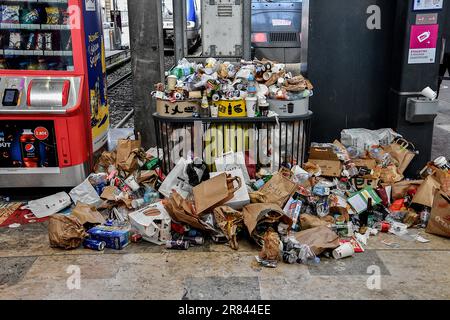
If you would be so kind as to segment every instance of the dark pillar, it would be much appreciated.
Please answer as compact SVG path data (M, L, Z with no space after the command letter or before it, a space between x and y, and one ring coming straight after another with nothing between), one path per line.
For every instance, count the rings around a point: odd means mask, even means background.
M396 14L394 30L393 67L393 73L389 101L389 122L391 127L395 129L407 139L415 144L416 148L420 153L414 160L406 173L409 176L416 174L430 160L432 149L432 145L434 122L412 123L406 121L406 103L408 98L420 96L421 95L416 93L422 91L425 87L430 86L433 90L437 90L440 58L442 46L442 33L445 22L446 10L450 10L449 0L444 0L444 7L442 10L422 11L413 11L413 0L397 0ZM435 63L413 64L408 64L411 30L411 26L416 24L417 15L424 13L436 13L438 16L439 31L437 49Z
M164 56L162 28L162 24L161 1L135 0L130 0L128 3L128 8L130 35L130 43L132 55L132 65L134 78L133 82L134 92L135 124L135 129L141 133L144 147L149 147L156 146L156 139L152 115L155 110L155 104L150 94L153 89L154 84L162 81L164 73Z

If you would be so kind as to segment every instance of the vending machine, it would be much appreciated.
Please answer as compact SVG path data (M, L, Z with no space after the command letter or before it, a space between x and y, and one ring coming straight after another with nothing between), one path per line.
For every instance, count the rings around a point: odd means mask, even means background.
M34 0L24 1L0 0L0 188L33 187L68 187L77 185L84 180L93 167L93 155L105 145L109 128L109 113L106 92L106 72L100 0Z

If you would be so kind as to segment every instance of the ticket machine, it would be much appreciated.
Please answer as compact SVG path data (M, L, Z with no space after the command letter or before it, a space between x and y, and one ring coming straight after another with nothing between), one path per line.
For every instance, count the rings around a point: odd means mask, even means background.
M2 0L0 4L0 188L31 187L67 187L74 186L83 181L92 169L94 152L100 150L107 140L109 125L109 116L106 93L106 73L100 0L58 0L8 1Z

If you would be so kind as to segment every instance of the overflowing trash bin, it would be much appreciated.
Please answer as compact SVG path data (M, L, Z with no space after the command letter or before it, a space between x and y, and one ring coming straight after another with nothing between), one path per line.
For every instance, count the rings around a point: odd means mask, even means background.
M210 242L227 245L234 250L239 250L239 243L245 239L260 247L260 252L254 259L264 267L276 267L279 262L317 265L323 255L337 259L345 259L363 253L371 237L383 233L390 233L404 240L427 243L426 233L450 237L450 164L444 156L426 164L417 176L405 177L404 173L418 153L413 144L391 129L370 130L364 129L347 129L342 131L340 139L329 143L308 143L308 157L292 161L279 161L276 166L265 166L251 158L251 154L241 150L231 150L225 153L210 154L210 159L191 153L173 160L174 166L164 166L165 154L171 150L157 147L145 150L142 146L139 134L118 141L116 150L103 152L97 161L94 172L81 184L70 191L30 202L25 206L11 204L8 199L0 199L3 208L8 208L8 212L23 210L39 219L49 219L49 240L52 247L64 249L75 249L81 246L91 250L124 250L135 243L144 241L171 250L184 250ZM158 84L154 96L165 103L190 103L189 96L202 100L196 107L208 107L208 111L171 105L160 110L182 110L198 117L214 118L210 101L237 101L243 97L253 106L254 99L246 99L256 93L257 100L254 119L264 117L267 96L259 97L256 83L274 78L285 79L268 86L269 97L283 101L311 94L309 81L302 79L303 91L292 90L299 84L283 73L282 68L273 64L245 63L241 67L210 60L203 68L185 62L173 69L168 77L168 91L163 84ZM217 79L237 78L240 71L245 81L218 88ZM201 92L177 90L187 84ZM385 242L385 246L396 247L396 242ZM8 220L2 219L0 226L7 226ZM243 84L236 93L237 84ZM275 121L275 126L283 125Z

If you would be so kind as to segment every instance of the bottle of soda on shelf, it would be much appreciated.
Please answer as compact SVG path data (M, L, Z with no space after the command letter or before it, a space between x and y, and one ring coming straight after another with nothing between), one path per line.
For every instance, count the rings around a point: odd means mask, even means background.
M24 167L29 168L37 168L39 163L39 157L38 148L37 144L36 139L31 129L24 129L22 134L20 137L21 148L22 152L22 156Z

